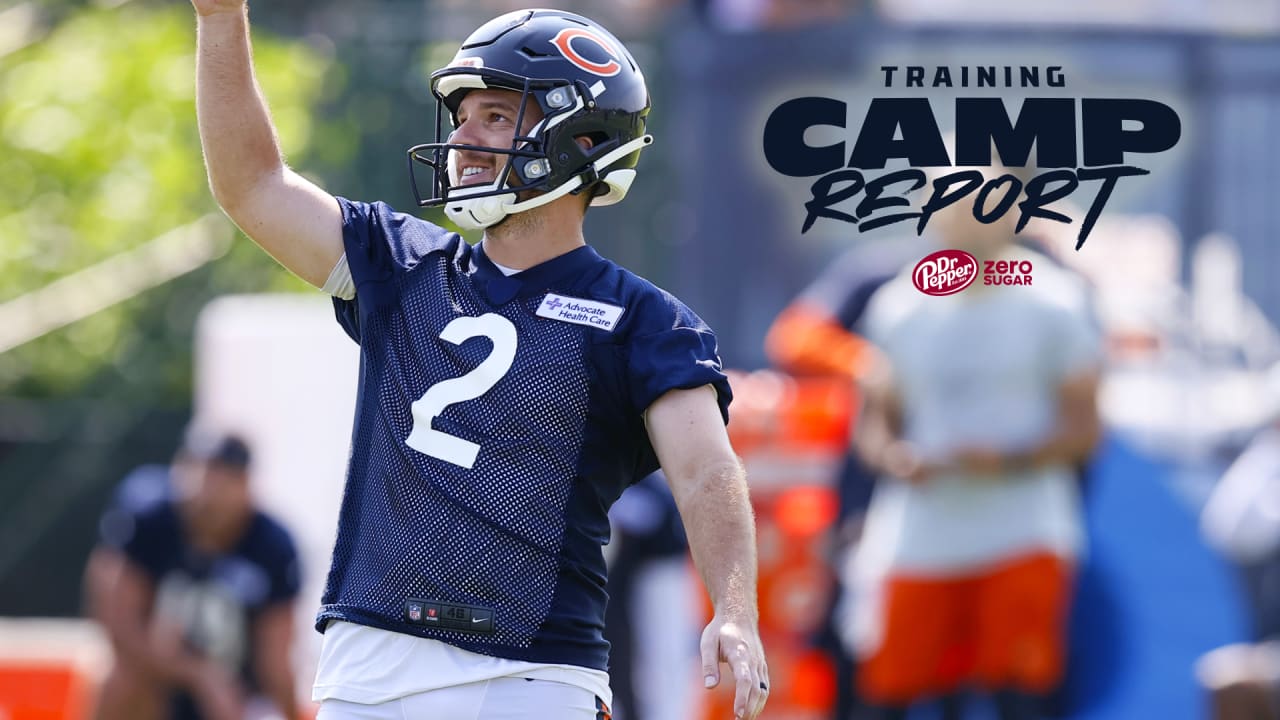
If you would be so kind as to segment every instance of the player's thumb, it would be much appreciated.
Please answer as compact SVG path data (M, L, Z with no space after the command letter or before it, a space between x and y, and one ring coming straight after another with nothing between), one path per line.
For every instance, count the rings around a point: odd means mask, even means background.
M702 669L704 677L704 687L712 688L719 684L719 644L718 633L713 631L713 627L708 627L702 635L700 645Z

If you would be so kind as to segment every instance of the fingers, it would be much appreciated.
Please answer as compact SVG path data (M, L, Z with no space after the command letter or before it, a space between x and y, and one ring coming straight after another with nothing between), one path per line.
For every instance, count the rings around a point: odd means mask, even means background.
M748 639L736 644L726 659L734 673L735 687L734 714L737 719L752 720L762 712L769 693L768 673L761 647L752 647Z
M757 680L755 687L755 704L749 705L750 711L746 718L751 719L756 718L763 710L770 691L767 668L762 661L757 666L755 673Z
M704 679L704 686L709 689L719 685L719 636L718 629L714 625L708 625L701 637L700 646L701 662Z
M758 636L754 633L742 633L740 629L730 625L726 626L714 622L703 631L700 646L705 687L716 687L720 682L719 663L724 661L732 671L734 683L734 717L742 720L754 720L762 711L769 693L769 681L768 670Z
M770 690L767 668L758 656L753 663L745 660L732 664L735 677L735 696L734 709L735 717L745 720L754 720L764 709ZM752 654L743 647L743 656Z
M735 690L734 711L736 718L755 718L759 697L762 693L758 676L746 660L731 663L736 682ZM748 711L752 712L748 716Z

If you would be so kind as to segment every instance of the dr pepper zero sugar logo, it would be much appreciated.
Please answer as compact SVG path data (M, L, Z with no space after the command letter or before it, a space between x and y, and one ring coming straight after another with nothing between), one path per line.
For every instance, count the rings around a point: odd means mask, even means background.
M962 250L945 249L930 254L917 263L912 274L913 283L917 289L929 295L938 296L950 295L962 291L974 282L978 275L979 264L974 256Z
M926 294L936 296L950 295L961 291L970 286L979 277L979 263L974 256L962 250L946 249L929 254L917 263L912 274L913 283L917 289ZM981 275L983 285L1011 285L1028 286L1032 284L1032 263L1029 259L1016 260L987 260L982 263Z

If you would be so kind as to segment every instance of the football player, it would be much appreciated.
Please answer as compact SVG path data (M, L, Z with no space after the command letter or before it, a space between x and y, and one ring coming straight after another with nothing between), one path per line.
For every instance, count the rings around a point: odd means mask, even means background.
M556 10L526 10L503 15L478 28L430 82L438 106L435 141L410 149L411 178L420 206L440 206L459 227L485 230L474 248L454 233L389 207L332 197L285 166L252 67L244 0L193 0L198 17L197 113L211 186L222 207L248 235L293 272L333 295L339 324L361 347L360 387L347 480L329 578L316 624L325 637L314 690L322 718L607 718L610 695L603 627L608 508L626 486L660 466L664 469L688 530L690 547L716 611L702 634L702 668L707 686L719 684L721 662L731 669L738 717L756 717L768 692L768 675L757 627L755 536L743 470L723 428L731 395L710 329L679 300L596 254L583 240L586 207L619 202L634 179L639 151L652 141L644 130L650 98L635 60L607 30L587 18ZM432 177L420 184L415 166Z
M112 645L114 660L100 691L94 716L100 720L236 720L253 717L301 718L289 656L293 632L293 609L300 582L296 552L289 532L274 519L254 507L249 490L249 448L239 437L193 426L170 467L145 466L126 477L101 520L101 541L91 555L85 571L86 598L91 616L101 625Z

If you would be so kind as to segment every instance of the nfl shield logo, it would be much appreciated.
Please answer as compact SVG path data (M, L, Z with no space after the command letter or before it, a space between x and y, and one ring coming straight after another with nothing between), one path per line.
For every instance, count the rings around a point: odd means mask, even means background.
M411 621L416 622L420 622L422 619L422 606L417 604L411 604L408 608L408 616Z

